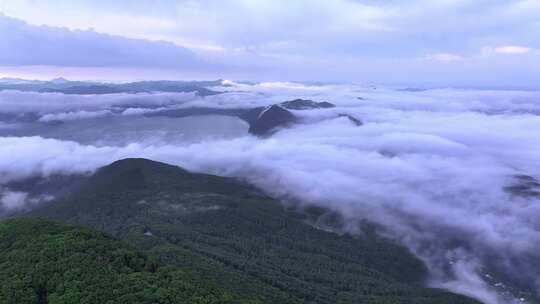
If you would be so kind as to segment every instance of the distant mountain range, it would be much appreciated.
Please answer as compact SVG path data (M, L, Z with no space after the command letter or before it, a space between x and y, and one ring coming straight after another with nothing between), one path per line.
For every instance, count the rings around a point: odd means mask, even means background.
M202 97L225 93L211 89L220 86L227 86L222 80L208 81L146 81L117 84L81 81L72 81L62 78L57 78L49 81L31 80L12 78L0 78L0 90L13 90L46 93L58 93L74 95L95 95L129 93L148 93L155 92L194 93ZM292 111L335 108L334 104L325 101L319 102L306 99L295 99L263 107L250 108L228 108L196 107L173 109L165 109L146 114L148 116L161 116L180 117L213 114L235 116L245 120L249 125L249 133L263 137L271 135L280 128L285 128L299 122L298 118ZM30 121L39 119L34 113L25 113L12 117L8 117L4 120ZM356 126L362 125L362 121L348 114L339 113L337 117L346 117Z
M46 93L81 94L102 94L125 93L162 92L194 92L202 97L221 93L209 89L206 87L218 86L222 85L222 80L208 81L145 81L126 83L108 83L81 81L70 81L63 78L59 78L49 81L27 80L12 78L2 78L0 81L0 91L5 90L13 90L39 92Z
M76 288L90 284L87 295L103 284L122 287L112 293L105 293L114 303L119 299L136 299L133 295L144 294L148 296L129 303L180 303L162 300L179 294L178 287L183 289L178 299L186 299L192 292L209 301L179 301L185 303L228 303L233 299L264 303L350 303L471 304L477 301L441 290L424 287L426 267L405 248L392 241L379 237L368 224L362 237L340 233L343 221L340 217L326 210L315 208L284 208L282 204L251 186L235 179L188 172L178 167L143 159L125 159L99 169L93 176L82 177L55 200L24 215L28 217L42 218L85 227L106 233L116 239L89 230L34 220L10 220L0 223L0 264L0 279L21 278L0 290L0 298L20 299L19 303L37 303L30 300L49 295L51 299L66 299L66 292L74 292L73 299L84 292ZM19 190L41 191L36 180L19 184ZM93 295L86 303L106 303L104 296ZM26 279L29 274L36 274L36 280ZM93 282L86 274L98 276ZM218 286L207 289L199 287Z

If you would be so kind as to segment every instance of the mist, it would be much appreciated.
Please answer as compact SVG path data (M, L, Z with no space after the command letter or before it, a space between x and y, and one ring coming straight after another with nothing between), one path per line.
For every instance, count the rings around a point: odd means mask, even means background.
M378 88L356 85L308 85L296 83L239 84L230 81L218 88L223 94L204 97L181 93L121 94L68 96L56 93L0 92L0 207L7 210L30 208L49 198L34 198L28 194L14 191L7 186L11 182L35 176L47 177L58 174L87 174L113 161L129 157L142 157L178 165L193 171L242 178L287 203L320 206L341 214L346 223L343 228L352 233L361 233L358 223L365 220L381 225L381 233L400 242L425 261L430 271L428 284L471 296L489 304L521 303L520 297L530 294L540 298L540 197L507 190L527 179L540 181L540 93L535 91L492 91L447 89L415 90L387 87ZM246 123L237 118L223 115L179 117L158 114L161 110L194 107L227 109L263 106L301 97L334 103L336 108L293 111L301 122L263 139L248 134ZM358 127L337 114L347 114L361 119L364 124Z

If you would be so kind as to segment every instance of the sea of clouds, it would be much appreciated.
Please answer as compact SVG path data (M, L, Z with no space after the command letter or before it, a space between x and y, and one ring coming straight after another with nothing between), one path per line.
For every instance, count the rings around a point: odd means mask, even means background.
M8 91L0 92L0 183L0 207L12 210L28 208L38 203L41 198L8 189L8 182L29 177L90 172L115 160L130 157L143 157L175 164L196 171L243 178L277 197L325 207L341 214L347 223L346 229L356 233L358 220L368 220L380 224L387 235L402 242L426 262L431 274L429 284L472 296L489 304L520 303L529 296L540 298L540 197L514 195L504 188L520 183L519 175L540 180L540 92L442 89L410 90L349 85L306 85L287 83L240 84L228 81L228 86L215 88L226 93L200 98L193 94L159 93L86 96ZM304 98L335 103L336 108L294 111L302 122L264 139L248 135L246 123L234 117L208 116L176 118L144 115L167 109L206 107L228 109L257 107L294 99ZM337 114L347 114L362 120L364 124L358 127Z

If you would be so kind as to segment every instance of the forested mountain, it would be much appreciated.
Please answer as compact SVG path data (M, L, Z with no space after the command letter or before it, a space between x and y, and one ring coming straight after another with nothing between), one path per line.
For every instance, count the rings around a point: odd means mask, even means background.
M362 237L355 237L345 234L339 235L319 229L308 223L307 217L285 210L281 203L246 184L233 179L189 172L177 167L142 159L125 159L100 169L75 193L52 202L34 211L29 215L54 219L103 231L132 245L163 263L171 264L191 273L199 282L211 282L230 292L266 303L450 303L479 303L473 300L441 290L423 287L426 271L422 263L403 247L368 232Z

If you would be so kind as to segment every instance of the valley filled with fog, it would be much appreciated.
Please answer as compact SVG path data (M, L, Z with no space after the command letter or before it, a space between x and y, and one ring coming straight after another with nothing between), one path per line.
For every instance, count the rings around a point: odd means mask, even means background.
M76 94L15 90L0 90L0 215L28 210L54 197L54 192L28 193L10 188L12 183L33 177L47 178L58 175L87 174L116 160L131 157L142 157L177 165L189 170L243 179L288 204L318 206L340 215L343 220L343 230L362 235L361 222L377 224L380 233L404 244L425 262L430 272L429 285L471 296L490 304L522 302L540 297L540 91L504 91L449 89L426 89L335 84L265 83L241 83L222 81L204 87L210 92L124 92L101 94ZM333 107L286 110L296 117L295 122L273 129L271 134L259 137L250 133L248 122L238 113L295 99L332 103Z

